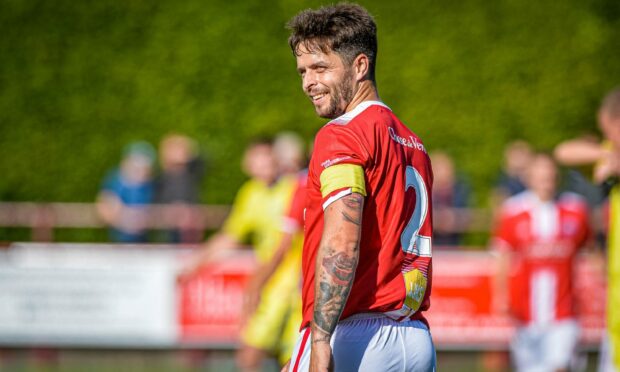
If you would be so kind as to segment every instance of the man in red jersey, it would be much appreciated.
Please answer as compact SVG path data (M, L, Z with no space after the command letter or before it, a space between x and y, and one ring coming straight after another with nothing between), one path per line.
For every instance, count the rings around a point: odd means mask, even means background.
M288 42L295 56L304 91L310 99L318 116L333 119L318 132L309 168L305 217L305 237L302 262L303 284L303 313L302 330L288 368L292 371L362 370L367 371L432 371L435 367L435 350L423 312L428 309L431 284L431 199L432 172L428 155L420 139L403 124L378 97L374 75L377 49L376 24L366 10L355 4L341 4L301 12L288 23L292 32Z
M498 297L505 293L510 293L509 299L503 299L518 322L517 332L511 345L512 356L518 371L568 371L578 343L579 327L574 317L573 266L580 263L576 253L585 244L589 234L588 211L586 203L578 195L567 193L556 195L558 172L555 164L549 155L537 154L530 162L526 170L526 190L510 198L503 204L494 236L493 245L500 257L500 269L498 273ZM507 277L509 266L515 275L508 292Z

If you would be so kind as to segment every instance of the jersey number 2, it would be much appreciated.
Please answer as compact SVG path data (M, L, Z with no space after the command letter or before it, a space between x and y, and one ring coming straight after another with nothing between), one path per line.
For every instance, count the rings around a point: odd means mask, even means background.
M416 196L416 205L413 213L401 236L401 246L404 252L421 256L432 257L431 237L423 236L418 233L428 217L429 198L427 189L423 179L419 172L411 166L406 166L406 181L405 192L410 188L414 188Z

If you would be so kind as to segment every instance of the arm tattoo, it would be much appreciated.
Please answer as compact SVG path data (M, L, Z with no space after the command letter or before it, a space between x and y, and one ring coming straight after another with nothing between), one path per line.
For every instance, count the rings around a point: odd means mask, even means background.
M341 212L343 219L347 221L355 224L361 227L362 213L361 213L363 202L363 196L356 193L354 193L343 198L343 203L345 208Z
M323 258L322 265L327 273L332 275L332 279L337 285L346 286L353 276L356 262L343 252L339 252L331 256L327 256Z
M313 342L328 342L342 313L352 286L359 255L359 239L361 228L363 205L363 197L358 194L351 194L334 203L335 210L325 215L325 228L317 257L315 283L314 321L312 325ZM342 215L341 219L337 218L338 214Z
M322 263L323 269L323 273L319 281L319 291L316 295L316 301L314 309L314 319L316 326L329 335L332 333L340 316L346 302L354 276L354 272L357 261L356 257L347 257L344 253L340 253L336 256L324 257Z

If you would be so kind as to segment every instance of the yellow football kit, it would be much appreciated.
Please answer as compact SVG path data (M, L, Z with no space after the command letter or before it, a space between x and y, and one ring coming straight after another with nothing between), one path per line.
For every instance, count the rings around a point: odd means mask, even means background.
M261 263L268 262L281 236L281 217L289 205L295 183L294 177L282 177L275 184L270 186L258 180L249 180L241 187L236 197L230 214L223 226L223 231L238 240L252 243L257 259Z
M610 209L609 220L607 248L607 272L607 280L608 284L607 293L607 330L611 345L610 349L613 363L615 368L620 370L620 185L615 185L612 189L609 196L609 205ZM606 149L611 151L614 145L609 141L605 141L602 146Z
M238 192L231 213L223 227L224 232L241 241L247 241L249 236L259 263L264 263L270 260L282 236L283 231L282 226L283 217L289 208L293 192L297 184L296 177L281 177L276 184L269 186L257 180L247 181ZM289 319L299 325L299 317L291 319L296 300L299 296L299 283L302 241L302 236L294 238L293 245L263 289L257 310L250 318L242 331L241 340L249 346L279 355L286 352L294 346L282 335Z
M611 347L614 365L618 369L620 369L620 185L616 185L612 190L610 196L610 219L609 224L608 247L608 303L607 310L608 330L611 340Z

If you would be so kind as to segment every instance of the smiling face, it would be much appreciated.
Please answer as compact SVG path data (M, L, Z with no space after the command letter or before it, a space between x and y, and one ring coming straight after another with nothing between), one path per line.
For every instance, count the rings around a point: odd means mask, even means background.
M353 67L345 65L341 57L332 51L325 53L318 48L313 48L309 50L301 43L296 52L297 70L302 79L302 88L313 104L316 112L320 117L333 119L345 113L354 96L355 83Z

